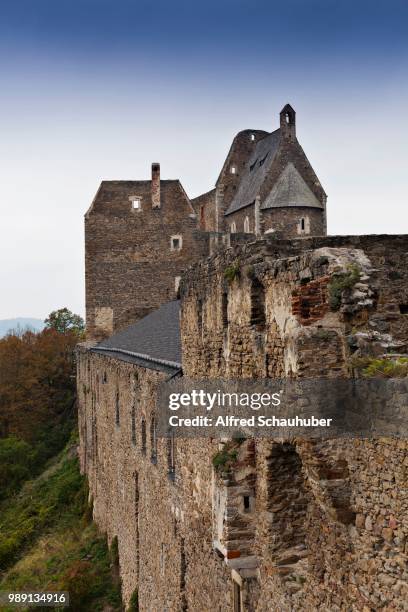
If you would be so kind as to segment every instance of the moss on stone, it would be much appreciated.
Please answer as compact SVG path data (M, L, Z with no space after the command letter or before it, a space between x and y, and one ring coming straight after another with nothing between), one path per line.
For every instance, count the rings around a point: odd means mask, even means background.
M360 268L355 264L350 264L347 268L347 272L336 274L334 275L328 285L329 299L329 303L330 309L334 311L339 310L341 303L343 291L351 290L360 279Z
M406 357L389 358L385 357L380 358L368 357L360 357L352 359L352 365L364 378L403 378L408 376L408 358Z
M234 263L226 267L224 271L224 277L230 284L234 280L240 276L240 265L238 260L237 259Z

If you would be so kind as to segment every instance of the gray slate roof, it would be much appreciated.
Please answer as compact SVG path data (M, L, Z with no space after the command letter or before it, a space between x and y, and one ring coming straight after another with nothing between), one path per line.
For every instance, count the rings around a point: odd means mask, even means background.
M322 205L310 189L293 164L289 162L273 187L270 193L261 205L261 209L281 207L307 207L322 208Z
M109 338L101 342L91 350L109 355L122 360L134 362L148 368L168 371L180 369L182 357L179 318L180 302L176 300L165 304L137 322L114 334Z
M230 205L225 213L227 215L253 203L268 173L279 146L280 136L280 129L277 129L258 142L245 170L244 171L236 194Z

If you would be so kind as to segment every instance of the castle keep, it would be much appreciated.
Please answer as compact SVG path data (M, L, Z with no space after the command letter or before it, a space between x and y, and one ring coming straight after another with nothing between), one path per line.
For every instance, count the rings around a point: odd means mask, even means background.
M287 104L280 114L280 128L271 133L257 130L243 130L234 139L214 189L190 201L179 180L161 180L159 163L152 163L151 181L103 181L85 217L86 319L88 338L102 339L142 317L165 302L175 298L181 274L188 266L209 254L209 241L226 232L254 234L273 233L277 236L326 235L326 195L296 138L295 111Z
M326 236L326 195L296 139L294 110L287 106L282 111L280 128L272 133L247 129L236 136L214 190L190 201L178 181L158 181L159 166L154 163L152 181L103 183L86 218L87 321L88 341L78 347L78 385L81 470L88 476L95 520L111 541L116 536L125 604L137 590L140 611L254 612L407 610L408 496L405 486L408 469L407 441L392 439L243 439L234 441L157 437L158 384L180 375L201 378L336 378L361 376L358 363L373 357L391 359L408 351L408 241L406 236Z

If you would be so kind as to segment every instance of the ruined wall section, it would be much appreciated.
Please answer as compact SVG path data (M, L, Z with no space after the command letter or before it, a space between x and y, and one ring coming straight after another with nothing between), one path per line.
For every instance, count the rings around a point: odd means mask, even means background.
M228 566L238 573L251 596L253 610L344 610L405 610L408 590L406 570L408 525L407 520L408 498L401 486L408 472L408 442L384 438L377 440L333 440L324 442L299 440L257 441L255 451L246 465L247 474L252 474L255 499L244 519L241 515L244 495L250 494L241 479L245 463L245 448L236 453L227 470L216 475L216 497L223 504L215 509L217 534ZM355 375L354 358L370 357L392 358L395 353L406 355L408 334L407 302L407 238L402 236L316 238L282 241L271 238L230 248L197 265L184 278L181 286L182 306L182 337L185 374L197 377L250 377L276 376L311 377L342 377ZM257 528L248 549L248 529ZM224 447L228 453L236 450L233 442L227 442Z
M168 441L152 437L157 385L167 375L90 351L89 345L79 349L78 384L81 469L88 475L96 522L112 538L117 535L124 599L127 603L135 587L139 589L140 610L232 610L238 598L246 612L326 610L405 610L408 597L406 566L408 551L408 497L403 486L408 470L408 443L389 439L308 441L299 439L222 442L209 439L176 440L173 450L174 464L170 470ZM407 237L356 237L308 238L290 241L267 238L219 250L187 272L181 284L183 361L185 375L197 377L351 376L355 357L403 354L408 341L407 292ZM231 460L216 470L212 461L226 450ZM348 286L338 293L338 280L352 279Z

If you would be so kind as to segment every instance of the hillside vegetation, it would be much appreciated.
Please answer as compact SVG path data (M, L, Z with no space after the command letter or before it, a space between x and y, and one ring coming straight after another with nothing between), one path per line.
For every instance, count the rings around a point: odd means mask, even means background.
M113 612L122 610L116 552L108 550L105 537L99 533L91 518L86 480L80 473L77 456L77 434L75 402L75 365L74 350L82 331L81 320L65 309L51 314L43 331L37 334L30 332L11 334L0 340L0 591L68 591L70 595L70 608L54 608L88 612L101 610ZM16 608L1 607L5 612ZM52 611L52 607L36 608Z
M86 482L79 472L75 445L70 444L52 463L45 472L32 481L26 482L21 491L0 507L0 591L35 589L42 591L68 591L70 595L70 609L76 611L121 610L120 586L115 556L109 552L105 538L97 530L91 519Z

